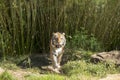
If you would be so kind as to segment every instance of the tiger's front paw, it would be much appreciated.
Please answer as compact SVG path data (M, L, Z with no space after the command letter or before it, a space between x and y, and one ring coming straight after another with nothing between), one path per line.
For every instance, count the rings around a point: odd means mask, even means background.
M61 66L59 65L56 67L59 69L61 69Z

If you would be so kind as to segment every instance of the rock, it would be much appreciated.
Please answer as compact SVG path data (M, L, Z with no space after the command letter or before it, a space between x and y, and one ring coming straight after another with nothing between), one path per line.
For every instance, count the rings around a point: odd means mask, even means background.
M105 52L97 53L92 55L91 58L91 62L96 63L101 62L99 61L105 62L109 62L107 61L114 63L119 66L120 66L120 51L118 51L114 50L116 51Z

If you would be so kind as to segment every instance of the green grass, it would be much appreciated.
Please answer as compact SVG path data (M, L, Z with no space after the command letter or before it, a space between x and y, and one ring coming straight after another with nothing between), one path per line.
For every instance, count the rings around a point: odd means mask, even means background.
M5 68L3 69L15 70L20 68L14 63L9 61L8 61L4 61L0 62L0 67Z
M83 60L70 61L63 65L62 68L62 74L58 74L52 73L48 71L46 73L42 74L38 73L43 71L38 68L34 68L26 69L24 70L32 73L27 75L28 74L26 74L22 76L26 79L24 80L97 80L101 78L106 76L108 74L120 73L120 67L116 68L116 66L114 64L110 63L102 63L94 64L86 60L82 59ZM1 67L4 69L11 70L13 71L17 69L17 70L21 70L20 69L18 66L17 67L15 63L7 62L2 62L2 63L0 62L1 65L0 66ZM17 80L14 77L14 75L8 73L10 72L7 71L3 72L0 76L0 80ZM18 77L17 79L19 79Z
M105 63L93 64L89 62L87 62L83 60L81 61L71 61L66 64L63 66L63 70L65 74L65 75L69 76L76 75L83 75L95 77L105 77L107 73L108 74L119 73L120 71L120 69L119 68L115 68L115 65L114 64L110 64L108 67Z
M73 75L69 77L67 76L54 74L44 74L40 76L36 75L29 75L25 76L25 79L28 80L97 80L99 78L96 77L83 75L80 75L76 74L78 75Z
M99 78L98 77L94 77L89 75L90 76L85 75L81 75L77 74L78 75L73 75L67 78L67 80L98 80Z
M59 75L55 74L42 74L44 75L40 74L42 75L29 75L25 76L25 79L28 80L65 80L66 77L64 76Z
M0 75L0 80L18 80L12 76L14 75L12 75L6 71L4 72Z

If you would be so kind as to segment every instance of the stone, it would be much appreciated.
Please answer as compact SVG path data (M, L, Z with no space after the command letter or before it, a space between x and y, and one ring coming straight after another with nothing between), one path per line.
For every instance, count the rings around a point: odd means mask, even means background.
M115 50L115 51L106 52L102 52L94 54L91 56L91 62L95 63L102 62L100 61L105 62L109 62L107 61L114 63L119 66L120 66L120 51Z

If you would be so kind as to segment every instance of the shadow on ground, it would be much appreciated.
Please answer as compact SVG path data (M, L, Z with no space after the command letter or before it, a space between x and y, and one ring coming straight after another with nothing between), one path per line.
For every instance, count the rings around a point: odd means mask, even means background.
M43 66L48 66L52 64L51 60L50 59L48 54L33 54L27 57L19 63L18 64L17 66L21 66L20 67L25 69L26 68L31 68L29 67L33 68L31 67L37 67L41 69L42 69ZM68 62L67 61L65 54L62 59L61 65L63 65Z
M20 66L22 68L37 67L41 68L41 66L47 66L51 64L51 62L48 55L46 54L33 54L27 57L18 64L18 66Z

